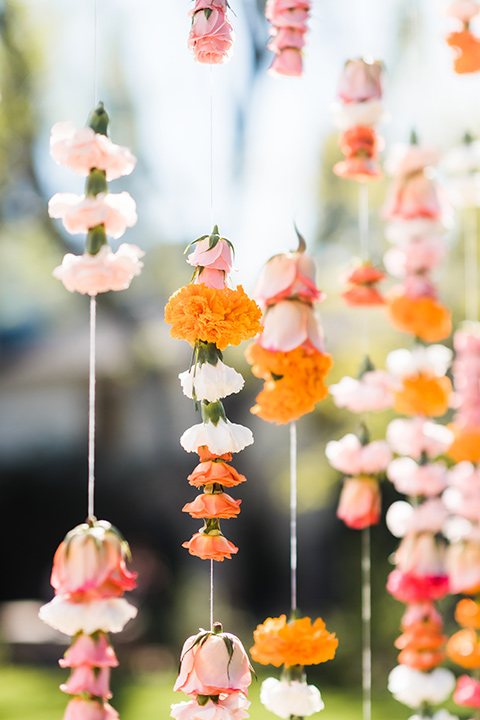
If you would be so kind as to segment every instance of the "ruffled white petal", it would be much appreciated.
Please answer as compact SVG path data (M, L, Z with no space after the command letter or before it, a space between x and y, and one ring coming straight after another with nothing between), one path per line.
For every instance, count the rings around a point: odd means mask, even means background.
M77 603L56 595L49 603L40 607L39 614L40 619L51 627L67 635L72 636L79 632L90 634L100 630L114 633L122 631L128 621L136 617L138 610L123 598L112 598L81 603Z

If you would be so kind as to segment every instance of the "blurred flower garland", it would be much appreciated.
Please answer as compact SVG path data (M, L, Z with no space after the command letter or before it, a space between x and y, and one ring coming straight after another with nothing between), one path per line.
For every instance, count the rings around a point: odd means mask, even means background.
M195 0L195 5L189 14L192 19L192 23L188 41L188 48L193 51L195 60L200 63L213 65L227 62L231 57L234 39L233 28L227 17L227 11L228 5L227 0Z
M221 237L216 225L211 234L200 237L188 247L195 246L186 260L195 267L192 282L174 293L165 307L165 321L172 326L171 337L187 340L193 348L192 366L180 375L183 392L201 408L202 422L185 431L180 441L185 451L198 453L200 462L188 479L191 485L203 488L203 493L182 508L193 517L203 519L204 525L184 546L192 555L210 560L213 585L213 561L223 561L239 551L221 532L219 520L235 517L240 511L240 503L225 492L225 488L234 487L246 479L228 464L233 455L253 442L253 435L248 428L232 423L227 419L221 399L242 389L243 377L223 362L222 350L254 336L262 330L260 308L246 295L241 286L229 287L233 247L229 240ZM251 677L247 656L239 639L223 630L220 624L213 622L213 599L211 595L211 629L188 639L182 649L180 671L175 688L191 696L192 701L173 705L171 715L179 720L224 720L229 717L238 720L248 716L247 690Z
M480 69L480 38L473 34L470 27L471 20L477 16L480 11L480 7L475 0L454 0L446 7L445 14L456 21L456 29L447 36L446 40L448 45L454 49L455 53L453 66L456 73L461 74L478 72Z
M84 197L68 193L57 193L49 202L49 215L54 218L60 218L69 233L87 233L86 252L79 257L68 253L53 274L62 281L67 290L90 295L90 354L88 520L70 531L56 551L51 578L55 593L54 599L40 609L39 617L53 628L73 637L72 643L59 663L62 668L71 668L71 676L59 688L71 696L63 720L91 718L98 720L115 720L119 714L107 701L112 697L109 686L110 668L119 665L107 633L120 632L128 621L136 616L137 609L120 596L136 587L135 575L126 568L126 560L130 555L128 544L109 522L94 517L95 399L95 297L98 293L128 288L133 277L139 275L143 265L139 260L144 254L137 246L124 244L114 254L108 245L107 234L116 239L136 222L135 203L128 193L108 194L107 182L128 174L133 170L136 160L128 149L114 144L107 138L108 116L100 102L89 118L87 127L77 131L71 122L58 123L53 127L50 142L51 154L56 162L87 178Z
M307 23L311 6L311 0L267 0L265 11L265 16L272 25L269 32L272 37L267 47L275 56L268 70L269 74L275 76L279 75L300 77L303 72L303 62L302 49L305 45L305 36L308 30Z

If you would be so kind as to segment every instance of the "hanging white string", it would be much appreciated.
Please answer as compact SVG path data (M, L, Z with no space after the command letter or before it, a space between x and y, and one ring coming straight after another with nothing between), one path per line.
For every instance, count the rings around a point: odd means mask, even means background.
M97 64L98 59L97 55L98 51L98 0L93 0L94 4L94 27L93 50L93 93L94 107L96 107L98 103L98 99Z
M411 0L409 9L410 33L410 74L411 86L413 94L412 100L409 104L412 112L412 122L414 129L418 129L419 117L419 112L422 105L422 74L423 69L420 56L420 15L417 0Z
M290 558L291 580L291 605L292 615L297 609L297 442L296 423L291 421L290 426Z
M465 209L463 214L464 232L464 254L465 294L465 318L470 321L475 322L479 321L479 300L478 277L478 243L477 208L473 207Z
M362 575L362 681L363 693L362 712L363 720L370 720L371 716L371 697L372 685L371 662L371 556L370 527L367 527L362 530L362 557L361 561Z
M88 424L88 518L94 518L94 501L95 479L95 412L96 390L96 296L90 296L90 342L89 365L89 401Z
M213 93L213 64L210 67L210 224L213 231L214 223L214 189L213 174L214 176L213 167Z
M214 618L214 609L213 605L214 587L214 561L212 558L210 561L210 627L213 632Z

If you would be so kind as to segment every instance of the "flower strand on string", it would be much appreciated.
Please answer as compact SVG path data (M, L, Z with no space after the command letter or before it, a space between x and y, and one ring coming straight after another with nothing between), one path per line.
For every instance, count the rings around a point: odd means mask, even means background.
M102 102L90 115L87 127L77 131L71 122L58 123L53 126L50 141L51 155L56 162L87 178L85 194L81 196L70 193L58 193L51 198L48 207L50 218L61 219L65 229L71 234L87 234L85 253L79 257L68 252L64 257L62 264L53 271L53 275L62 282L68 291L94 296L100 293L127 289L134 277L140 274L143 264L140 259L145 253L136 246L124 243L114 253L108 245L107 234L116 240L137 222L135 202L127 192L109 194L107 182L131 173L137 161L128 149L114 144L106 137L109 119Z
M189 16L193 19L188 40L188 48L193 51L195 61L204 64L221 64L227 62L231 57L234 38L233 28L226 15L228 5L227 0L196 0L194 8L190 11Z
M480 11L480 6L473 0L453 0L446 9L446 15L455 20L457 29L449 34L446 39L448 45L454 49L455 53L453 66L455 72L459 74L474 73L480 71L480 38L473 34L469 25L473 19Z
M311 0L267 0L265 11L265 15L272 25L269 32L272 37L267 47L275 56L268 70L269 74L275 76L279 75L299 77L303 74L303 64L302 49L305 45L305 35L308 30L307 23L311 6Z

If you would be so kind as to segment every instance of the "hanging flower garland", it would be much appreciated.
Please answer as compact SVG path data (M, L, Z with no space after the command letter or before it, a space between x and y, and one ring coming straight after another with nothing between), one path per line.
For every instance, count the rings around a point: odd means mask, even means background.
M192 243L195 247L186 260L196 268L192 282L174 293L165 307L165 321L172 326L170 332L174 338L187 340L193 348L193 359L191 368L180 375L183 392L201 406L202 422L186 430L179 441L187 452L199 453L200 463L189 478L190 483L196 487L203 487L203 493L193 503L189 503L182 509L193 517L204 519L204 526L184 545L192 555L205 559L221 561L239 550L225 538L220 530L219 519L234 517L240 512L240 501L235 501L224 491L224 487L231 487L246 479L226 463L231 459L231 453L239 452L253 442L253 435L248 428L231 422L227 419L221 399L242 389L243 379L240 374L223 363L222 351L229 345L236 345L261 331L261 310L246 294L241 286L234 288L228 286L232 263L232 244L220 235L216 225L211 235L203 236Z
M242 287L229 287L233 247L229 240L221 237L216 225L211 234L200 237L190 245L195 247L186 260L195 267L192 282L173 294L165 308L165 321L172 325L171 336L188 341L193 347L192 367L179 375L185 395L201 406L202 422L185 431L180 441L185 451L198 453L200 462L188 479L192 486L203 489L203 493L182 508L193 517L203 519L204 525L184 546L192 555L212 561L223 561L239 551L221 532L219 520L238 516L241 500L234 499L224 491L247 480L227 463L232 459L231 453L238 452L253 442L253 435L248 428L232 423L227 419L221 399L242 389L244 382L241 375L223 363L222 351L229 345L236 345L261 331L261 310L245 293ZM172 705L171 716L180 720L209 720L213 717L241 720L248 716L247 690L252 678L246 652L237 636L223 632L222 626L212 620L211 631L200 630L198 634L187 639L182 650L179 675L174 688L191 696L191 701Z
M118 714L108 702L112 696L109 688L110 668L119 665L108 637L109 632L120 632L128 621L136 616L137 609L121 597L123 593L136 587L135 575L126 568L126 560L129 556L129 547L118 531L110 523L90 518L87 522L78 526L69 532L56 551L51 578L51 583L55 590L55 598L40 609L39 616L46 624L72 637L72 643L59 663L61 667L72 669L68 681L59 688L71 696L63 720L73 720L79 717L94 717L100 720L117 720Z
M305 36L308 30L307 23L311 6L311 0L267 0L265 11L265 16L272 25L269 32L272 37L267 47L275 56L268 70L269 74L275 76L279 75L300 77L303 72L303 62L302 49L305 45Z
M109 193L108 182L131 173L137 161L128 149L112 143L107 136L109 118L101 102L88 118L87 127L77 130L71 122L57 123L52 129L50 144L51 155L56 162L87 178L84 196L71 193L56 193L49 202L48 209L50 217L61 220L65 229L72 234L86 234L86 252L82 255L66 254L61 265L54 270L54 276L62 281L67 290L93 296L99 293L127 289L134 277L140 274L143 264L140 259L145 253L135 245L124 243L114 253L108 244L107 235L116 240L137 222L135 202L127 192Z
M314 410L316 404L325 398L328 392L324 380L333 363L330 355L325 353L322 328L314 309L314 303L323 300L325 296L315 285L315 265L312 257L305 252L307 246L300 235L297 251L277 255L271 258L263 269L254 294L264 309L264 331L254 343L248 346L246 356L255 376L265 381L264 388L256 398L256 404L250 411L267 421L283 424L293 421Z
M472 33L470 26L471 21L477 16L480 11L480 7L478 3L473 0L454 0L446 7L446 14L456 21L456 29L447 36L446 40L448 45L454 49L455 53L453 66L456 73L461 74L478 72L480 69L480 38Z
M448 455L456 462L467 461L478 463L480 459L480 324L467 322L454 334L455 359L453 365L453 371L456 405L456 411L453 422L449 427L453 434L453 442L448 451Z
M233 28L227 17L227 11L228 5L227 0L196 0L194 7L189 14L192 19L192 23L188 41L188 48L193 51L195 61L204 64L221 64L227 62L231 57L234 38Z
M255 644L251 649L252 658L263 665L272 664L276 667L283 665L281 679L269 678L262 683L260 698L265 707L279 717L294 720L311 715L325 708L319 691L315 686L307 684L304 666L321 663L333 659L338 643L335 634L327 632L323 619L319 618L312 624L310 617L287 620L285 614L277 618L269 618L254 631Z
M445 338L451 333L451 312L437 300L437 292L430 275L443 263L447 253L447 248L442 236L449 210L446 200L432 177L432 168L438 161L436 150L418 145L416 137L413 132L410 146L398 146L391 157L389 168L393 178L383 211L384 216L388 223L386 230L387 239L395 246L385 254L384 262L389 273L400 279L402 284L391 289L388 299L387 316L393 327L428 342L434 342Z

